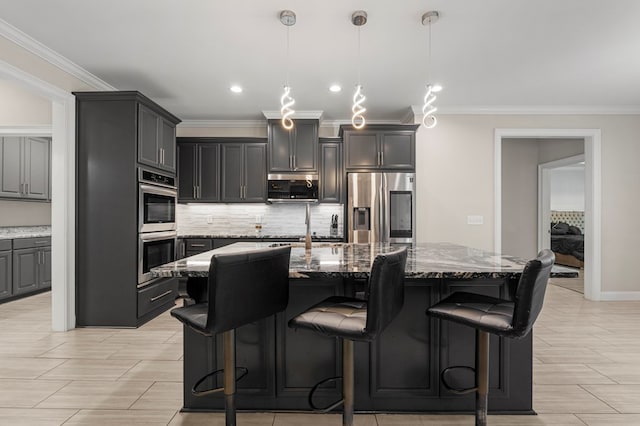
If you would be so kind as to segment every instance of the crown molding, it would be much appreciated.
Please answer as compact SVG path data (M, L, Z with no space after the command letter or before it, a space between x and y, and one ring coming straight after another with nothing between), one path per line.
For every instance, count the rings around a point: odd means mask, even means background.
M568 105L566 106L485 106L463 107L439 107L436 115L635 115L640 114L640 106L574 106ZM410 110L417 116L422 116L422 106L412 105Z
M176 126L179 128L246 128L265 127L267 124L266 120L184 120Z
M0 18L0 35L48 62L62 70L72 75L97 90L113 91L117 89L73 62L38 41Z
M291 118L294 119L313 119L322 120L323 112L322 110L311 110L307 111L295 111ZM266 119L279 119L282 117L282 113L278 110L272 111L273 110L263 111L262 112Z
M52 136L52 125L33 125L17 126L13 125L11 126L0 126L0 135L9 136Z

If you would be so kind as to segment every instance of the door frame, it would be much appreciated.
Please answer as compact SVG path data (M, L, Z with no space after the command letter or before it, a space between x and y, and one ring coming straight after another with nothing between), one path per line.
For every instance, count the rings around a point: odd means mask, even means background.
M39 136L51 136L51 226L52 248L52 280L51 301L52 311L51 325L53 331L65 331L75 328L75 251L76 247L75 228L75 114L75 99L73 95L0 59L0 77L5 78L20 87L43 98L51 101L52 109L52 122L50 128L22 128L14 126L1 128L4 134L28 131L37 132Z
M575 163L584 162L585 158L584 154L568 157L561 159L539 164L538 167L538 250L550 247L550 208L551 182L550 175L553 170L562 167L577 164Z
M583 138L585 146L585 255L584 282L584 298L591 300L602 300L601 273L601 206L601 129L520 129L507 128L494 130L494 219L494 249L496 253L501 253L502 219L501 215L502 201L502 138L524 139L539 138Z

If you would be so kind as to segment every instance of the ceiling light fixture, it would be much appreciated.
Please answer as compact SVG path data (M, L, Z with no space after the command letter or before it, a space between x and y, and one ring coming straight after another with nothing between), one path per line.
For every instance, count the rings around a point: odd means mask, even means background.
M243 92L243 88L241 86L237 85L233 85L230 87L230 91L234 93L241 93Z
M360 73L360 32L361 26L365 25L367 21L367 12L360 10L354 12L352 15L351 20L353 24L358 27L358 76L356 88L353 98L352 113L353 113L351 121L354 128L361 129L365 126L366 121L364 115L366 108L362 105L366 99L366 98L362 92L361 78Z
M283 10L280 14L280 22L287 27L286 40L286 78L284 88L284 92L280 99L281 109L280 108L281 116L281 122L283 127L288 130L292 130L294 123L291 117L295 112L292 107L295 103L295 101L291 95L291 88L289 85L289 27L293 26L296 22L296 16L294 12L290 10Z
M331 85L329 88L330 91L334 93L340 92L342 89L340 85L334 84L336 85Z
M422 121L424 127L429 129L434 128L437 124L437 119L434 114L438 110L433 104L436 99L435 93L436 93L442 90L442 86L431 83L431 32L431 25L439 19L439 11L430 11L422 14L422 24L428 27L428 53L427 76L427 81L426 92L422 109L423 116Z

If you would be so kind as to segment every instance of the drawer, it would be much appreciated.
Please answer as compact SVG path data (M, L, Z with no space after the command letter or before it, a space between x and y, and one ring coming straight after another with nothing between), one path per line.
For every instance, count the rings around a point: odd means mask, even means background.
M175 278L168 278L138 290L137 300L138 308L138 317L141 317L157 308L162 306L168 303L172 303L178 295L177 291L178 285L178 280Z
M11 250L12 248L12 240L0 240L0 251L4 251Z
M51 246L51 237L35 237L31 238L19 238L13 240L13 249L19 249L30 248Z
M186 251L204 252L213 249L213 243L212 239L186 239Z

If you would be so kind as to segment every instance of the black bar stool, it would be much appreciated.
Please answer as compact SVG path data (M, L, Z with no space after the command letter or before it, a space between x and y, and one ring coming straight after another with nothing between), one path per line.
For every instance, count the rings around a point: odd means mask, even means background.
M191 392L197 397L223 391L225 399L225 421L227 426L236 426L235 400L236 382L248 373L246 368L240 367L241 375L236 380L235 349L235 329L246 324L268 317L285 309L288 303L289 291L289 274L290 246L238 253L213 255L209 269L208 284L208 302L173 309L170 314L195 331L205 336L213 338L219 333L223 333L224 368L205 375L194 384ZM207 379L222 372L223 375L223 388L200 389L200 385Z
M341 378L337 377L324 380L314 386L309 395L310 406L319 411L327 412L343 404L343 426L353 426L354 398L354 341L374 341L400 311L404 302L404 277L407 254L406 247L396 251L376 256L371 269L368 286L369 294L368 300L339 296L330 297L313 306L289 321L289 327L307 329L326 335L343 339L343 392L342 399L326 407L318 409L312 402L313 393L320 385Z
M441 372L441 379L444 386L455 394L476 393L475 426L487 426L487 413L489 370L489 334L516 339L524 337L530 332L542 308L546 288L555 256L551 250L545 249L538 254L536 259L527 262L518 283L513 301L506 300L465 292L456 292L426 310L427 315L476 328L476 353L475 368L464 366L451 366ZM475 370L476 387L467 389L456 389L448 384L445 377L447 372L457 368Z

